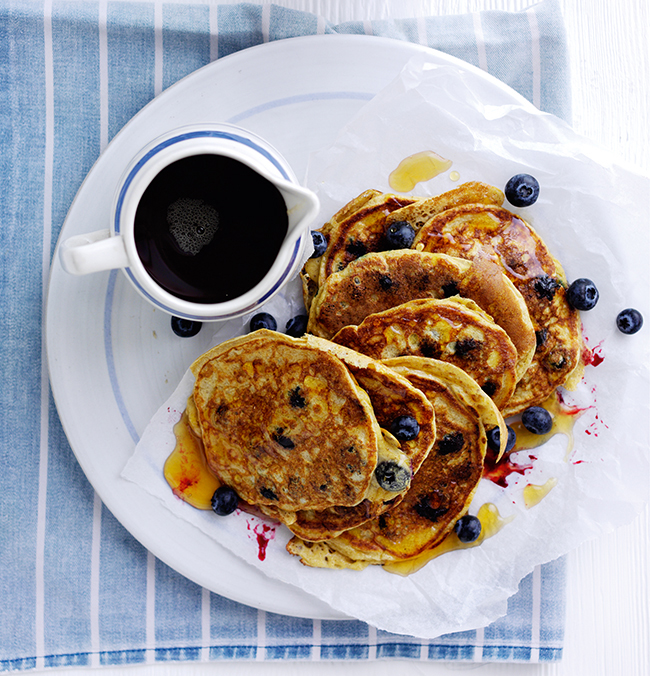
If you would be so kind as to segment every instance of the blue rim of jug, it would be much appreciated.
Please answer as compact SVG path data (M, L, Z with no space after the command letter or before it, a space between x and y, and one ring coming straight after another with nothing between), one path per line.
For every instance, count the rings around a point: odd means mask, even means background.
M198 130L185 132L163 141L147 152L135 165L126 178L119 194L115 211L114 230L116 234L120 233L119 221L126 193L135 176L146 162L159 152L177 143L197 138L217 138L229 140L239 143L255 150L265 157L278 169L285 180L292 181L284 167L269 151L252 140L234 133L212 130ZM281 277L266 294L247 307L227 314L218 316L219 321L236 317L251 311L262 303L275 293L284 282L294 264L300 249L302 238L299 238L292 253L291 258ZM139 291L155 305L171 314L194 320L209 321L211 317L187 314L171 308L151 296L140 283L129 268L125 268L125 272Z

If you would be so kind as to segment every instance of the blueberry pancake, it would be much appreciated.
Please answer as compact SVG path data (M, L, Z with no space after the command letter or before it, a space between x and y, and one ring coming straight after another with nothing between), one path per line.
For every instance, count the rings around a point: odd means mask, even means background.
M527 306L536 334L537 348L530 366L519 383L503 414L513 415L532 405L541 403L559 386L574 378L581 367L582 336L579 312L571 307L566 298L567 282L562 268L533 228L520 217L500 207L480 205L466 205L441 212L421 228L412 246L416 251L443 253L469 259L486 258L498 264L520 292Z
M433 409L427 398L403 376L394 370L367 357L342 347L317 338L307 336L308 344L330 346L332 352L344 362L358 383L368 394L388 448L397 449L407 458L409 473L416 474L432 447L436 437ZM344 531L375 517L393 507L403 496L404 490L387 493L383 502L366 500L353 507L336 506L321 510L300 510L295 513L295 520L287 524L290 530L305 540L318 541L332 538ZM382 482L381 473L398 476L400 471L392 463L399 462L399 456L392 458L380 452L378 471ZM401 420L406 416L416 422L417 435L405 435L395 428L396 421ZM269 515L278 518L278 514L266 505L262 510ZM389 430L394 431L401 439L396 438Z
M482 474L486 445L485 427L493 426L497 416L501 426L504 421L492 407L493 416L486 419L467 397L466 392L473 392L474 401L486 398L466 374L451 365L433 361L427 363L427 371L418 369L418 359L404 358L387 362L408 379L429 398L434 408L437 424L436 443L415 476L405 497L391 510L326 542L312 544L294 536L287 546L287 551L300 557L305 566L361 569L371 564L382 564L411 558L435 546L452 530L457 520L466 513ZM484 402L484 411L491 406Z
M418 356L445 361L459 367L469 374L492 399L498 408L504 408L515 389L517 354L513 344L506 332L501 328L471 300L456 296L446 299L417 299L368 316L357 326L345 326L331 339L335 342L379 360L402 356Z
M382 454L388 453L394 462L408 465L408 459L400 449L387 449L368 394L358 385L345 364L327 349L272 331L260 330L217 346L197 360L191 367L196 379L193 395L208 467L221 482L233 488L243 500L252 505L268 505L287 513L288 520L297 509L322 509L332 506L353 506L366 499L379 502L395 495L379 488L374 475Z
M468 260L443 254L423 253L410 249L370 253L352 262L342 271L329 276L311 305L308 327L309 332L329 339L345 326L360 324L368 315L386 310L411 300L422 298L443 298L456 295L474 300L509 336L517 351L516 378L520 378L531 363L536 347L535 333L523 298L499 266L485 259Z

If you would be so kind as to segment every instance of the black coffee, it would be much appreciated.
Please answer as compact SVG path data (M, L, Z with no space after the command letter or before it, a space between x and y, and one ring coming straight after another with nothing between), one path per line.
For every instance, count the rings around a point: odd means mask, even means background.
M287 209L281 194L273 184L237 160L215 155L206 154L181 159L164 168L154 179L143 194L136 212L134 228L137 251L150 276L162 287L177 297L193 302L206 303L224 302L242 295L260 282L272 265L286 235L288 224Z

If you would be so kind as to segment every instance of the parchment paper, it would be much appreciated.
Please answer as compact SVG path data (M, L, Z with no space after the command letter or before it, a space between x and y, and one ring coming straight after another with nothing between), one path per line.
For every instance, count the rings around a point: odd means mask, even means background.
M369 187L392 193L387 178L403 158L428 149L453 162L448 172L415 187L413 195L435 195L474 179L502 187L512 175L523 172L536 176L542 189L535 205L518 211L529 221L561 262L570 280L586 276L597 284L601 297L595 309L582 313L585 339L597 356L598 366L588 365L578 391L567 394L568 402L585 409L573 428L573 441L561 434L518 460L533 467L521 475L512 475L505 490L484 478L469 512L474 513L486 502L494 503L502 517L515 517L496 535L475 548L445 554L406 578L372 567L360 572L310 569L284 551L291 533L284 527L238 512L225 518L194 509L174 496L163 478L162 466L175 445L172 426L179 418L194 382L190 372L152 419L122 475L159 498L165 506L270 576L298 586L344 613L386 630L426 638L484 626L506 613L507 598L516 592L519 581L536 566L562 555L583 542L632 520L647 500L650 474L648 455L649 352L647 326L634 336L622 335L615 326L616 314L625 307L637 307L648 320L650 229L647 208L650 180L617 162L608 152L574 133L566 124L523 101L518 106L494 94L494 86L481 90L480 78L447 66L436 66L421 55L409 62L399 77L369 103L342 131L332 147L312 156L306 182L321 198L320 225L349 200ZM278 316L280 326L302 309L299 282L295 280L264 309ZM558 483L540 503L527 510L522 493L525 484L542 485L550 478ZM246 331L246 318L221 325L214 337L215 344Z

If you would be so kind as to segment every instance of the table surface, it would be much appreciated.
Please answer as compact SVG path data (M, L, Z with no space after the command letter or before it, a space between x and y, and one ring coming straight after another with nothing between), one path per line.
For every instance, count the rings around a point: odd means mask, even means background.
M116 676L127 671L135 676L202 676L216 673L226 676L315 674L324 676L349 671L358 676L382 676L389 673L434 675L476 668L481 675L600 676L648 676L650 672L649 512L647 508L634 522L594 541L585 543L568 555L567 612L564 657L560 663L542 665L486 664L482 665L394 662L340 664L324 663L259 663L162 664L121 669L102 669L102 676ZM650 30L650 3L645 0L559 0L564 14L572 70L573 126L576 131L614 151L622 161L650 175L649 105L650 51L647 35ZM354 0L274 0L275 4L316 13L335 23L350 20L394 18L491 10L517 11L534 4L533 0ZM71 675L89 676L91 670L75 669ZM650 216L640 227L650 227Z

